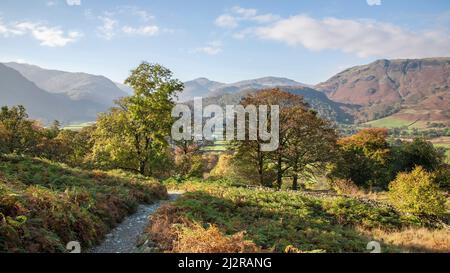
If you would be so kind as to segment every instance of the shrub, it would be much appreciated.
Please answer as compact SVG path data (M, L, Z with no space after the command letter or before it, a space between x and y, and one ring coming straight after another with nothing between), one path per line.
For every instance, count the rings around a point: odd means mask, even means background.
M240 232L229 236L224 235L215 225L205 228L197 224L191 228L183 227L178 232L178 238L174 246L173 251L177 253L251 253L258 252L258 247L251 241L244 239L244 232Z
M211 174L212 177L220 178L223 177L230 176L234 173L233 171L233 167L231 162L232 160L232 155L226 154L224 154L219 157L217 165L212 169Z
M418 216L440 216L445 213L445 197L434 183L433 175L424 170L422 167L416 167L411 173L400 173L397 177L389 186L389 197L392 203L399 211Z
M359 192L360 194L360 189L358 187L352 180L348 179L340 179L332 181L332 185L333 189L339 194L350 195L357 195Z

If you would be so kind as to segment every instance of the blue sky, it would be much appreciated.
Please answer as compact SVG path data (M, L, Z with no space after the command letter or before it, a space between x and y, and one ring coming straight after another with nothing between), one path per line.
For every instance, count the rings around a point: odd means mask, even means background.
M162 0L142 1L94 0L2 0L0 4L0 62L17 61L35 64L48 68L85 72L104 75L116 81L123 81L131 69L141 61L158 62L170 68L178 78L185 81L199 77L204 77L223 82L230 82L266 76L281 76L291 78L304 83L315 84L348 67L367 63L380 58L417 58L439 56L450 56L450 1L426 0L317 0L313 1L287 0L208 1L204 0Z

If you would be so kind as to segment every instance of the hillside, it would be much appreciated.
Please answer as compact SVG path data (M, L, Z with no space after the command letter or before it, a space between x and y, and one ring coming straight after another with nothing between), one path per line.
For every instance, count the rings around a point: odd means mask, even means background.
M45 123L55 120L59 120L63 123L69 123L75 121L87 121L94 120L98 112L106 110L107 107L94 102L84 100L74 101L64 94L53 94L46 92L24 77L18 72L4 65L0 64L0 101L2 106L6 105L8 106L21 105L25 106L30 117L38 119Z
M353 104L361 106L359 110L348 109L355 117L362 121L378 119L386 116L393 115L397 118L413 121L419 120L424 121L447 121L450 117L450 58L435 58L431 59L395 60L379 60L370 64L351 68L344 71L334 76L327 81L317 85L316 89L322 91L333 101Z
M304 87L307 85L286 78L274 77L265 77L257 79L246 80L228 84L212 81L208 79L204 78L199 78L195 80L191 81L185 82L185 88L182 94L180 94L179 99L181 101L187 101L191 100L195 97L215 97L222 96L226 94L239 93L239 92L251 89L261 89L273 87L286 86L297 86Z
M62 164L40 159L11 156L3 156L0 162L0 229L0 252L65 252L65 245L72 240L80 242L83 252L88 248L100 242L109 230L123 220L125 216L134 212L140 203L150 203L167 198L166 188L155 180L126 174L118 171L112 172L90 171L67 167Z
M330 193L307 191L298 192L276 191L260 188L245 187L236 183L225 180L217 181L192 180L181 184L168 180L166 184L168 188L187 191L180 199L160 208L151 216L147 230L148 238L156 243L156 250L179 253L190 252L199 253L220 252L259 252L316 253L367 252L367 242L376 240L382 243L383 252L447 252L449 245L449 231L445 229L441 230L430 230L418 228L386 203Z
M210 96L210 92L216 88L226 85L223 83L217 82L204 78L199 78L194 80L185 82L184 84L184 88L183 92L179 95L179 101L186 101L191 100L195 97L205 97Z
M103 76L92 75L85 73L74 73L55 70L49 70L33 65L14 63L5 63L5 65L21 73L25 78L34 83L40 88L51 93L65 94L73 100L89 100L104 105L111 106L114 100L129 95L125 91L121 90L115 83Z

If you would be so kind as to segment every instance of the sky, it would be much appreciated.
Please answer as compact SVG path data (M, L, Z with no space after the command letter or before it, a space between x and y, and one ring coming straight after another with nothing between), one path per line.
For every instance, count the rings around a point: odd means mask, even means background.
M369 63L377 59L416 58L450 56L450 1L446 0L274 0L148 0L0 0L0 62L14 61L34 64L47 68L103 75L120 83L129 75L129 71L143 61L162 64L174 72L174 76L184 81L200 77L227 83L267 76L277 76L290 78L306 84L316 84L349 67Z

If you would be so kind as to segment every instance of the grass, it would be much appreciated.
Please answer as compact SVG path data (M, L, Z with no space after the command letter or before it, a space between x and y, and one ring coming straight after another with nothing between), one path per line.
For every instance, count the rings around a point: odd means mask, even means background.
M222 235L232 239L243 233L242 241L253 251L275 252L367 252L366 247L368 242L381 237L376 237L372 230L381 230L387 234L392 234L407 229L421 228L419 224L400 214L388 206L370 204L357 199L346 197L316 197L293 192L243 188L234 186L229 182L190 181L185 183L167 182L168 187L187 191L184 196L175 202L160 209L153 217L148 229L149 236L156 242L163 251L176 252L177 248L184 238L194 230L204 235L195 237L206 245L201 249L184 247L182 251L193 252L222 252L217 246L213 249L207 247L209 228L217 229ZM382 249L386 252L412 251L394 240L383 242ZM419 249L424 252L429 250L425 246ZM444 246L449 248L448 241L443 241ZM443 231L436 230L441 236ZM199 225L204 230L199 230ZM224 247L223 252L227 252Z
M422 129L426 128L426 122L422 122L420 121L416 122L409 120L401 119L389 116L384 118L372 121L365 123L365 125L370 125L371 127L382 128L389 128L387 129L398 128L407 127L410 129L416 128L418 129Z
M0 252L64 252L66 244L70 241L79 241L84 251L100 242L106 234L126 216L135 211L139 203L150 203L167 197L166 188L157 181L119 171L104 172L98 171L87 171L68 167L62 164L36 158L12 156L2 156L0 160Z

